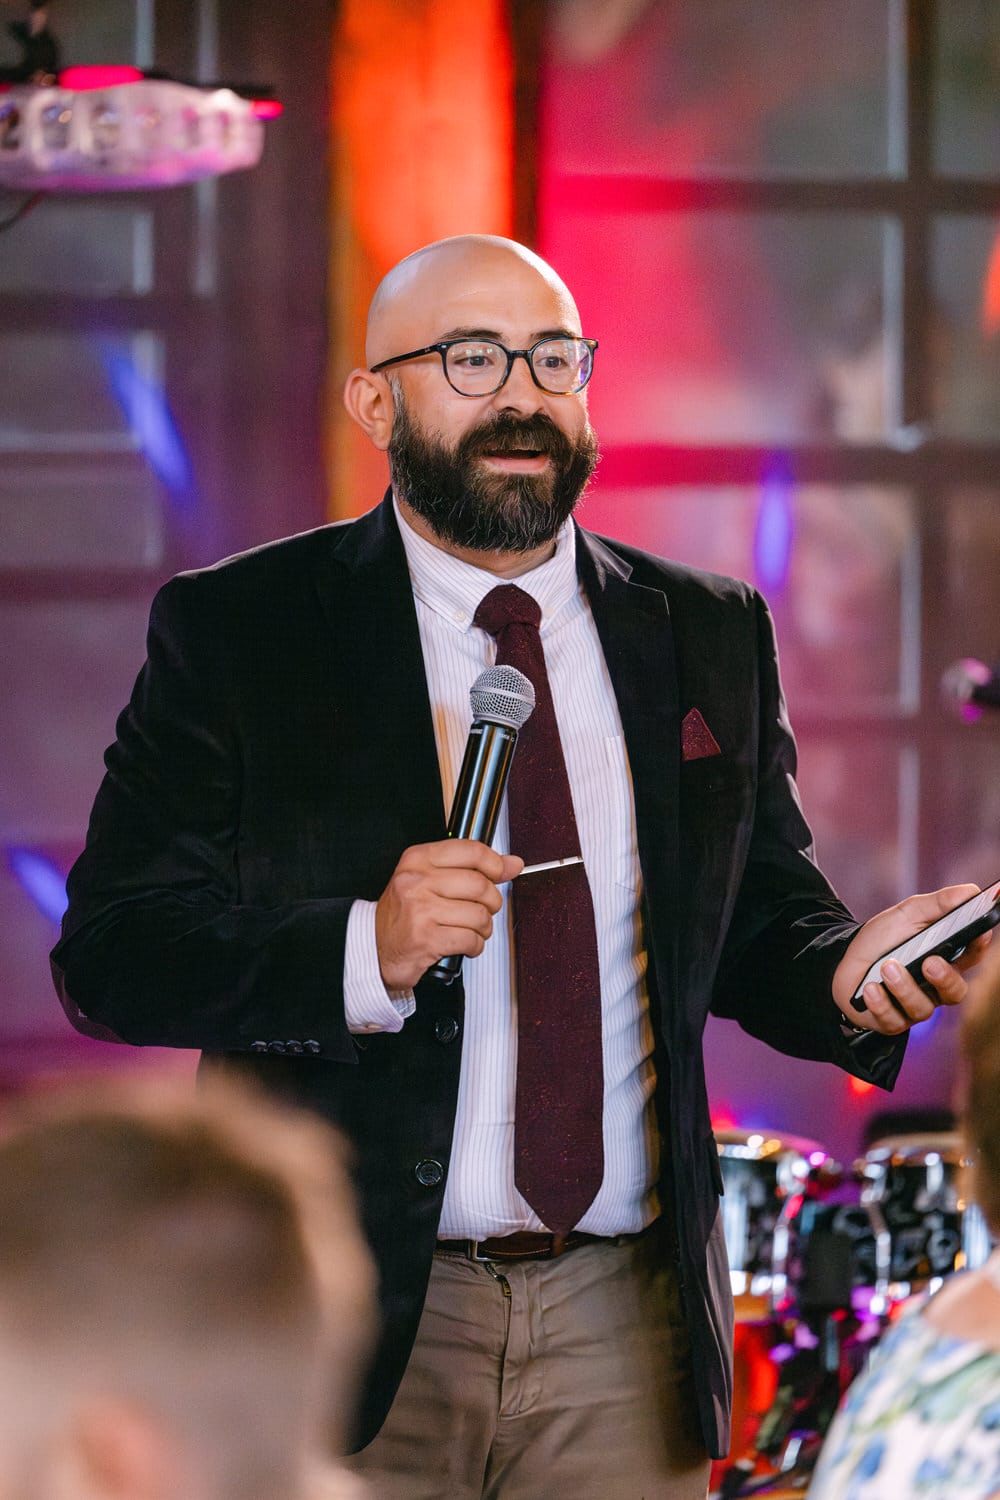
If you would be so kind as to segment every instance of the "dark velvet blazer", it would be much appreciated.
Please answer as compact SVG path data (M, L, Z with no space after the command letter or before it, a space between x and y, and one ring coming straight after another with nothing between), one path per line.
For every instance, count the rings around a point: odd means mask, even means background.
M152 606L147 661L117 728L83 854L69 877L70 903L53 963L59 993L75 1026L111 1041L202 1049L208 1066L242 1071L336 1123L352 1141L363 1217L380 1269L384 1326L363 1399L356 1443L368 1442L383 1420L409 1355L425 1292L449 1162L462 1050L463 988L426 980L417 985L417 1010L399 1033L352 1037L343 1020L342 973L347 916L354 898L378 898L405 847L445 836L445 812L417 623L402 544L389 499L359 520L290 538L168 582ZM714 1454L727 1450L732 1307L718 1199L722 1184L706 1099L701 1036L709 1008L787 1053L831 1061L887 1086L895 1079L903 1044L869 1036L849 1046L830 995L830 977L856 927L815 866L793 782L795 754L783 707L769 615L747 584L696 572L580 531L577 560L617 696L633 777L653 1015L666 1210L688 1319L705 1441ZM722 753L683 760L681 721L697 707Z

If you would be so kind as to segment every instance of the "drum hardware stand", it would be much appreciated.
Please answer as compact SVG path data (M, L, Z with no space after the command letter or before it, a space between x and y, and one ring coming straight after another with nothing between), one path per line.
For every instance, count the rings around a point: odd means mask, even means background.
M729 1500L762 1494L776 1485L805 1484L817 1460L822 1442L840 1399L841 1330L847 1321L832 1313L824 1316L808 1345L798 1347L782 1364L780 1381L772 1406L762 1419L754 1451L727 1470L716 1494L719 1500ZM762 1458L770 1465L764 1474L755 1472Z
M859 1325L851 1312L852 1269L850 1240L841 1233L817 1231L807 1240L802 1267L798 1318L791 1326L791 1347L779 1365L779 1385L771 1406L762 1418L753 1451L727 1469L716 1493L720 1500L764 1494L770 1488L806 1482L818 1458L822 1442L841 1398L844 1347ZM761 1459L769 1465L767 1473L755 1473ZM779 1256L785 1270L785 1254Z

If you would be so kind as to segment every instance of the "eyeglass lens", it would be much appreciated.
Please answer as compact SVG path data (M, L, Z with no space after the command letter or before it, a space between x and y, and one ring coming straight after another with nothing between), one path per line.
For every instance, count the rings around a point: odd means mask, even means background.
M506 378L508 366L508 353L501 345L480 341L463 341L452 345L446 351L445 366L448 379L458 391L468 394L489 394L497 390ZM583 388L589 378L592 365L592 352L586 343L579 339L561 338L546 341L535 346L530 354L532 370L538 384L551 394L570 394Z

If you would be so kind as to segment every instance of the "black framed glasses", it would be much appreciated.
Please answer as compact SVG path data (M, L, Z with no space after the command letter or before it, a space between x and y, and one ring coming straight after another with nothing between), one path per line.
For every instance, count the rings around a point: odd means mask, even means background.
M435 353L440 356L445 377L456 392L464 396L479 397L491 395L501 389L508 379L516 357L524 358L536 386L547 394L568 395L580 392L591 378L597 340L565 336L541 339L528 349L511 350L496 341L464 338L449 339L380 362L370 367L373 374L395 364Z

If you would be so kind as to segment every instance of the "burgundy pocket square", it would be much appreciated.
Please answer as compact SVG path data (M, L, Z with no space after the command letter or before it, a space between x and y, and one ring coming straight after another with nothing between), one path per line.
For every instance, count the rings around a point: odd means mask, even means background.
M698 709L692 708L682 720L682 760L689 761L714 756L721 754L721 749Z

